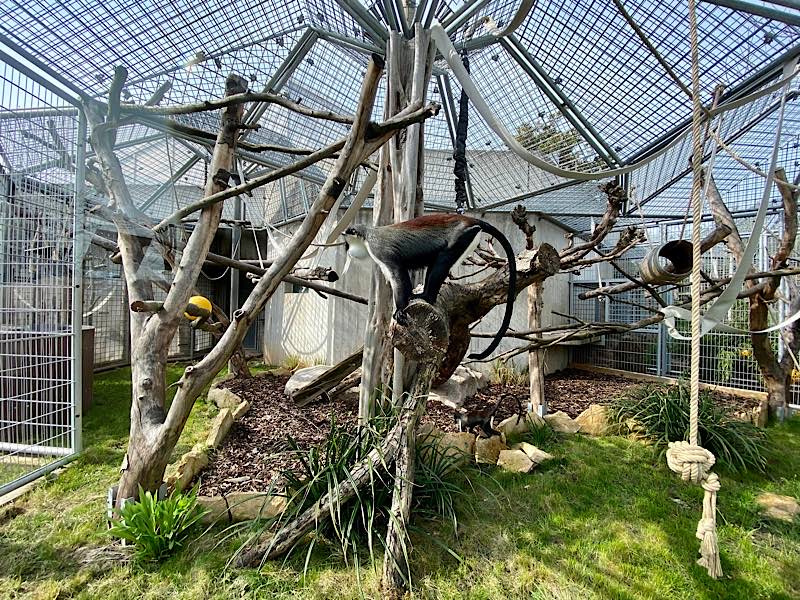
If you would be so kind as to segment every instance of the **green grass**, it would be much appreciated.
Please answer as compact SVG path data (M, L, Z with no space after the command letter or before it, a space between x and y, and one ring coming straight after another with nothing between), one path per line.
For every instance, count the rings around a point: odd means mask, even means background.
M768 475L721 473L719 533L725 580L714 582L694 562L699 544L693 534L700 514L702 490L679 480L655 457L654 448L619 437L598 439L563 435L548 449L557 459L530 475L511 475L496 471L474 478L475 499L462 504L458 539L454 539L450 525L416 521L412 561L418 598L558 598L710 598L800 598L800 525L770 522L759 517L754 498L763 490L800 497L800 419L768 430ZM191 542L183 552L156 567L145 569L98 562L83 564L84 549L108 545L103 514L107 487L115 482L125 446L129 401L128 371L122 370L97 376L94 408L85 416L85 453L58 477L35 488L12 508L0 507L0 598L215 598L378 598L378 574L363 555L358 571L328 545L318 544L303 578L304 551L285 564L270 561L262 571L223 569L236 540L216 548L217 532ZM190 418L178 452L183 452L199 439L216 409L200 401ZM444 549L442 541L464 559L459 561ZM172 379L180 375L177 368L169 370Z

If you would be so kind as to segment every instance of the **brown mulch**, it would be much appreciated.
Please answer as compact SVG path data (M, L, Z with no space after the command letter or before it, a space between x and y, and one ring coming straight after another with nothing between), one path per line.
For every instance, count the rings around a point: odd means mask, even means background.
M336 401L319 401L299 409L283 392L288 376L260 375L246 380L236 379L221 384L251 403L251 408L232 428L222 445L212 456L208 467L202 472L201 495L218 495L238 491L263 491L284 469L296 467L299 463L287 450L287 436L292 436L302 450L324 443L332 418L341 426L354 426L357 420L358 400L347 396ZM622 377L572 369L546 376L545 391L549 412L563 411L574 418L592 403L604 404L641 383ZM527 385L507 385L491 384L465 402L465 408L470 411L494 407L499 395L501 399L495 418L495 423L526 409L529 393ZM421 421L431 423L443 431L456 432L452 408L431 401ZM716 394L717 401L725 408L740 411L757 405L757 401Z

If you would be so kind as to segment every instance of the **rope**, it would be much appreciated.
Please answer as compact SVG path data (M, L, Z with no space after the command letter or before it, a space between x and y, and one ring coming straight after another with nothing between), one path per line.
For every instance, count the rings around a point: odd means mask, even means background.
M719 488L718 476L709 472L715 461L713 454L698 445L698 428L699 384L701 341L701 251L702 204L703 110L700 100L699 67L699 48L695 0L688 0L690 44L691 51L692 131L693 150L692 157L692 233L693 255L691 278L691 318L690 405L690 421L689 442L670 442L667 454L667 462L670 469L681 474L682 480L689 480L702 485L705 491L702 517L698 524L696 535L701 541L699 564L705 567L710 577L717 579L722 575L716 530L716 495Z

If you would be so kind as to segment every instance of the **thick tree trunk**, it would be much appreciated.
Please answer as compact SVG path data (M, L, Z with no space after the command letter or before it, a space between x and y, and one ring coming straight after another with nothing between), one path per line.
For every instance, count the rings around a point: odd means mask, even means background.
M187 258L195 254L205 258L218 226L223 207L222 202L203 209L198 224L190 237L175 275L172 288L161 310L149 316L137 339L132 339L131 361L132 369L132 390L131 425L128 449L118 488L118 504L123 498L138 497L138 487L153 491L160 485L167 463L185 422L188 412L178 427L165 428L166 415L165 388L168 348L177 328L181 314L196 283L200 266ZM209 196L226 189L233 166L236 139L244 110L244 104L224 109L221 118L220 130L211 163L205 193ZM232 75L226 83L226 95L241 93L247 90L247 81ZM176 307L167 304L180 305L180 313L176 313ZM176 294L187 298L177 298Z

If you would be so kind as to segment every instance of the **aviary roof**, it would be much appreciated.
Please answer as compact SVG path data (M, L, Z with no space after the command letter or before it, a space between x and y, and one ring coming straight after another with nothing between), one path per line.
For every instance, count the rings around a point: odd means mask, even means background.
M126 101L144 103L165 80L173 84L164 103L180 103L221 97L226 76L233 71L248 77L254 90L269 88L311 107L352 114L356 107L361 75L370 51L382 51L390 19L384 11L403 4L402 0L361 3L356 0L213 0L199 3L186 0L0 0L0 41L17 54L40 62L39 69L59 75L67 93L104 97L115 66L125 64L130 74L123 96ZM473 37L465 38L465 27L488 15L501 27L509 23L521 6L520 0L420 1L419 11L423 19L434 6L435 18L447 26L467 16L449 35L457 48L467 45L473 81L506 128L520 136L532 132L534 147L565 168L589 170L635 162L668 140L686 133L692 103L611 0L539 0L504 44L479 26ZM782 63L800 53L800 11L785 6L792 3L745 0L698 2L702 100L708 103L716 86L725 85L723 103L759 88L778 77ZM564 187L567 181L533 167L508 150L472 107L467 150L473 207L482 210L521 200L533 209L574 221L603 210L587 184L548 197L545 190ZM443 61L438 61L430 87L430 100L442 103L445 110L426 124L426 202L435 207L453 207L452 140L448 119L456 120L460 86ZM622 1L629 15L682 82L691 82L686 0ZM684 143L631 176L644 214L682 216L687 200L685 190L688 144ZM726 115L721 134L753 159L764 161L773 143L776 93ZM261 118L257 137L301 147L319 147L343 135L345 126L311 119L272 105ZM163 154L164 140L146 141L158 132L139 125L125 138L144 140L137 156L148 164L153 185L168 180L178 167L153 158ZM784 141L800 135L800 115L794 93L788 102ZM733 183L741 166L721 154L714 171L718 181ZM285 156L269 155L247 166L248 170L269 169L285 162ZM186 119L213 133L215 117L208 113ZM324 163L301 174L312 185L319 182L327 167ZM259 211L268 221L273 211L264 205ZM374 116L382 113L381 92Z

